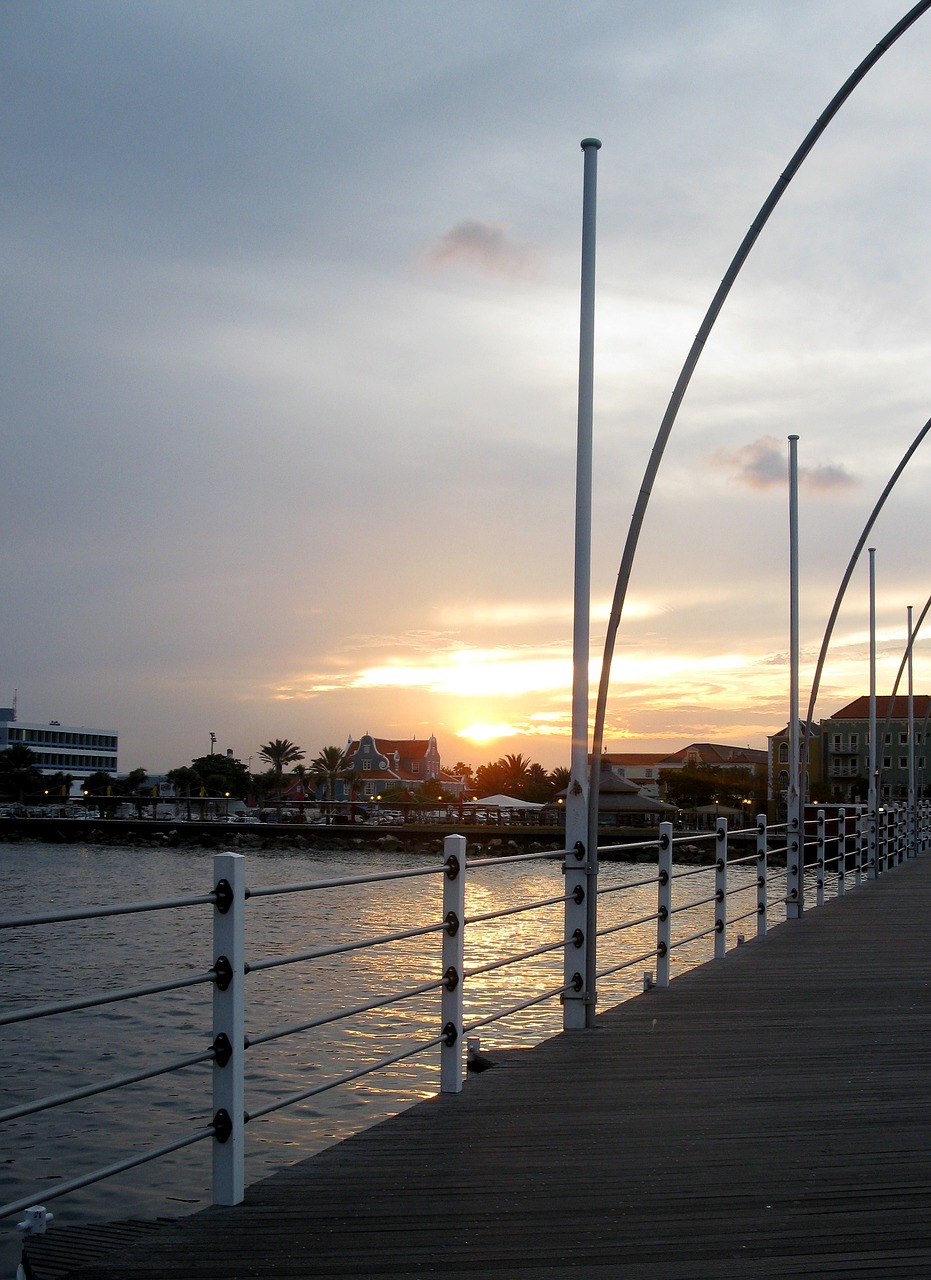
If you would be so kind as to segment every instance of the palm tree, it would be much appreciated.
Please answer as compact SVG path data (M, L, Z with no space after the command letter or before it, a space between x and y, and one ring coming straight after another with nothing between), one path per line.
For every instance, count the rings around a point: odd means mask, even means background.
M564 767L558 767L553 769L549 775L549 781L553 794L558 794L560 791L567 790L571 781L571 773L569 769Z
M317 757L311 762L310 775L316 785L323 784L325 788L325 797L328 802L333 801L333 783L339 775L342 765L344 750L337 746L327 746L321 750Z
M505 776L507 793L521 797L530 776L531 762L524 758L522 754L506 754L499 763Z
M305 758L305 752L288 739L275 739L259 748L259 756L270 764L276 776L281 776L286 765L293 764Z
M260 747L258 755L272 766L272 771L278 792L278 815L280 820L280 793L285 766L296 763L305 757L305 752L288 739L276 739Z
M15 743L0 752L0 782L4 791L15 795L20 805L24 805L25 793L38 790L43 780L37 766L38 758L32 750L23 744Z

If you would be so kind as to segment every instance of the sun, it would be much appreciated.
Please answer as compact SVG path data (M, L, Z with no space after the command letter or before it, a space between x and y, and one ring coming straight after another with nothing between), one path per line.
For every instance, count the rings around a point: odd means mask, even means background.
M502 738L513 736L518 732L511 724L494 724L482 722L478 722L457 731L457 736L463 738L480 745Z

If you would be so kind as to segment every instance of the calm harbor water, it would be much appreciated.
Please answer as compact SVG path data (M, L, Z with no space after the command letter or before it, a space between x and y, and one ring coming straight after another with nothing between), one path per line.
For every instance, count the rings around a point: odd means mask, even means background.
M207 986L5 1027L0 1050L0 1109L197 1052L211 1041L211 987ZM207 906L0 932L5 1010L203 972L212 964L212 908ZM0 1203L33 1194L41 1204L43 1188L202 1128L211 1116L211 1067L207 1064L4 1125ZM162 899L210 891L213 855L203 850L24 844L0 846L4 917L82 906ZM442 920L442 882L438 875L251 900L247 907L247 961L251 962ZM247 981L246 1035L254 1035L440 976L440 936L433 936L251 975ZM440 1033L439 994L431 993L360 1017L256 1047L247 1054L246 1109L251 1110ZM437 1048L400 1064L247 1125L246 1178L249 1183L437 1092L439 1076ZM210 1203L210 1141L48 1203L59 1223L186 1213ZM249 851L247 884L253 888L442 863L442 858L373 852ZM559 862L508 864L469 875L467 917L564 892ZM468 927L466 969L555 940L562 930L562 906ZM466 1022L474 1021L561 982L561 951L479 978L466 986ZM552 1000L481 1030L483 1050L531 1045L561 1030L560 1003ZM601 927L655 912L656 890L652 884L605 895ZM601 939L599 968L650 951L656 943L652 922ZM599 1004L606 1008L640 991L649 961L599 983ZM605 862L600 884L631 884L652 875L649 866ZM673 953L673 974L711 957L709 937ZM0 1271L19 1255L15 1218L6 1218L0 1231ZM681 901L708 896L711 870L688 880ZM709 925L713 908L706 906L681 925L682 936ZM730 884L755 883L751 868L732 869ZM750 892L735 899L732 913L752 907ZM738 930L753 933L752 919Z

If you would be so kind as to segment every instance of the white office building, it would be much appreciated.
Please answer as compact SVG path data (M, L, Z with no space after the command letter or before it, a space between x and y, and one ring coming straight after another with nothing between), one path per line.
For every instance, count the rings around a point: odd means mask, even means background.
M44 775L51 775L60 772L74 775L77 780L101 769L116 775L117 767L118 734L113 731L94 728L63 726L57 722L42 724L29 723L18 720L14 708L0 708L0 751L14 745L26 746L34 753L37 767Z

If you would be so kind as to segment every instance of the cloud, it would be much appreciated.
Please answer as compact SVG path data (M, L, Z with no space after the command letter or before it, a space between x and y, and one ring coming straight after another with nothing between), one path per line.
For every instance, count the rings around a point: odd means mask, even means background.
M532 247L517 244L510 240L507 227L500 223L485 223L470 218L459 223L424 251L424 260L428 266L436 270L458 267L475 268L484 275L511 279L526 278L538 274L539 262L537 253Z
M748 444L734 449L718 448L707 459L709 466L726 468L737 482L755 490L763 490L785 485L787 481L787 457L784 443L773 436L765 435ZM824 492L853 488L860 482L839 464L821 464L813 467L799 467L799 486L811 491Z

